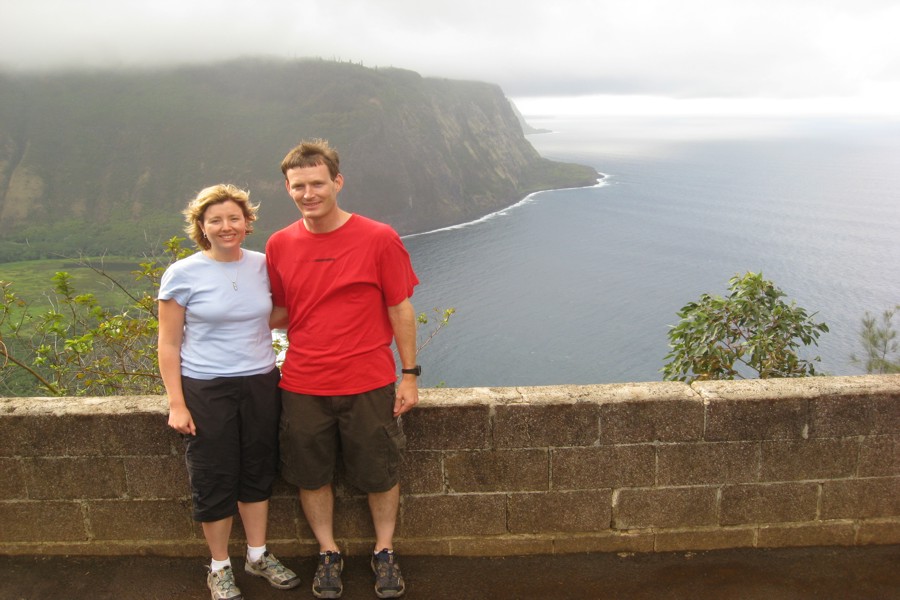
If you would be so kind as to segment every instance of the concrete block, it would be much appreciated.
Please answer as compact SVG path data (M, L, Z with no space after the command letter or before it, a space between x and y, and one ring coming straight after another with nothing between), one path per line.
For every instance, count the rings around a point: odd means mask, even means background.
M657 466L657 483L661 486L679 486L724 483L735 483L752 482L758 480L760 453L758 442L724 442L722 443L704 443L661 445L657 448L658 461Z
M809 433L810 437L839 437L869 435L874 431L874 413L871 400L866 397L831 397L825 397L810 399L810 422Z
M279 498L270 498L269 505L267 535L269 539L283 539L294 540L312 536L311 532L306 524L305 520L300 513L299 499ZM242 549L247 537L239 514L234 516L231 539L241 541ZM195 522L193 526L197 536L202 537L202 528Z
M81 506L74 502L37 502L26 501L22 502L0 502L0 543L17 542L67 542L84 541L88 539Z
M487 536L506 534L506 496L501 494L462 494L460 495L429 495L404 497L401 509L401 524L404 537L410 538L421 537L445 537Z
M301 539L314 537L304 517L297 497L290 498L271 498L269 504L268 534L271 539Z
M96 426L99 435L105 436L98 448L101 455L127 456L172 455L172 447L183 448L182 436L167 426L167 416L147 413L129 415L125 418L110 416L97 421Z
M816 518L818 497L818 485L813 483L775 483L773 484L753 484L723 486L721 493L719 523L724 526L763 523L796 522L811 521Z
M19 459L13 458L0 458L0 500L6 500L23 499L27 498L27 493L22 463Z
M701 439L703 430L703 405L699 400L656 399L652 400L630 401L602 404L601 409L600 420L601 444L629 444L647 442L681 442Z
M518 399L508 397L498 401L498 404L515 402L536 405L542 404L593 403L661 402L665 403L685 401L699 402L701 398L682 382L658 381L645 382L584 385L526 386L513 388L519 395Z
M856 543L859 545L882 544L900 544L900 519L893 520L867 520L860 523L858 529Z
M588 534L584 534L560 536L555 536L553 543L555 554L629 552L647 553L654 550L654 535L650 532L622 532L608 531Z
M124 496L127 489L124 466L120 458L92 457L90 458L34 458L25 460L23 464L30 499L79 499L118 498Z
M126 416L101 414L87 415L78 414L49 418L37 418L34 434L39 441L32 456L111 456L168 454L176 433L167 428L165 419L157 414L138 414Z
M402 494L435 494L444 492L444 479L442 461L442 453L437 451L405 451L401 457L400 474L400 486Z
M508 524L509 532L515 534L533 534L567 532L592 532L609 530L611 518L611 490L590 490L586 491L510 494Z
M395 539L395 549L401 557L409 555L422 556L447 556L456 554L453 549L453 545L456 540L442 539ZM368 545L368 549L363 549L362 552L368 552L372 550L372 545L371 541L365 541Z
M599 433L599 406L593 403L537 405L514 404L496 407L493 422L493 443L495 448L529 448L591 445L597 442Z
M450 493L481 492L526 491L549 490L549 452L545 449L524 449L522 450L485 450L461 452L448 452L444 459L447 484Z
M374 529L371 514L366 496L357 496L355 497L339 497L335 499L334 517L334 524L335 536L339 538L374 538ZM402 523L398 521L396 532L398 536L402 535Z
M809 439L796 441L770 441L762 442L762 458L761 481L800 481L845 478L855 476L859 451L859 442L855 439Z
M37 450L33 424L34 417L25 414L20 415L1 414L0 419L0 457L7 457L12 458L26 456L34 456Z
M884 478L861 479L824 482L822 489L822 502L821 519L849 519L893 517L900 516L900 477L887 477Z
M552 554L554 550L554 543L552 537L518 536L498 536L494 537L467 538L450 540L451 553L456 556L523 556L541 554Z
M655 448L651 445L627 445L623 446L608 446L565 448L555 448L551 450L551 469L552 477L551 486L553 490L568 490L652 486L655 478Z
M816 523L792 525L768 525L759 527L757 546L764 548L788 547L829 546L850 546L854 544L856 534L853 522L816 522Z
M756 528L699 528L690 530L661 530L656 533L654 551L661 552L694 551L754 547L756 538Z
M404 429L407 439L407 450L435 450L481 448L487 448L490 444L490 407L485 405L477 405L453 407L430 407L426 405L419 407L403 416Z
M95 500L87 502L87 520L91 532L95 540L187 540L195 537L193 532L189 502L173 500Z
M900 434L900 391L894 391L890 393L874 394L872 396L870 408L872 414L873 428L873 434L879 435ZM895 375L898 379L900 379L900 375Z
M677 528L711 526L716 524L716 487L683 487L681 488L644 488L622 489L614 500L613 511L614 528L620 530L648 528Z
M313 538L277 538L270 536L267 541L267 546L269 550L276 554L279 558L287 557L286 562L288 567L296 570L300 570L296 557L307 557L317 555L319 551L319 543ZM246 551L245 546L240 546L232 551L232 556L240 556L242 552ZM309 581L311 573L301 572L297 573L305 581ZM208 548L201 556L208 556ZM371 550L371 543L369 543L369 550Z
M759 399L721 400L708 402L706 413L706 427L704 438L709 441L789 439L803 439L807 426L807 399L780 398L778 399Z
M169 455L166 456L128 457L123 459L127 481L128 493L131 498L150 499L156 499L189 498L191 494L189 480L183 455Z
M858 476L862 478L869 477L883 477L900 475L900 435L890 435L888 436L879 436L866 438L861 441L859 459Z

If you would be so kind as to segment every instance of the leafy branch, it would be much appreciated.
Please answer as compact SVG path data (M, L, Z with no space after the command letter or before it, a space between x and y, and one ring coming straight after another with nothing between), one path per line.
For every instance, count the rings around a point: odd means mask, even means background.
M8 388L24 388L26 392L41 391L54 395L96 395L150 393L161 393L163 389L158 370L156 343L158 328L155 294L162 274L168 265L190 252L180 246L184 239L174 237L167 241L161 256L146 258L132 274L136 282L143 282L139 287L128 287L102 268L81 257L79 265L90 269L125 294L127 301L125 308L102 307L93 293L80 293L75 289L71 274L61 270L52 277L52 290L46 294L49 307L44 309L34 306L16 295L10 282L3 282L3 296L0 308L0 349L3 359L0 381ZM22 383L21 374L31 381L30 385Z
M666 380L684 381L745 378L745 373L754 371L758 378L811 376L817 374L814 363L820 361L819 356L811 360L800 359L799 352L801 346L816 345L820 334L828 331L827 324L813 322L814 315L792 302L788 304L782 301L786 294L760 274L750 272L729 280L729 295L725 297L703 294L697 302L689 302L677 314L681 321L671 328L668 335L671 348L662 371Z
M886 310L882 313L880 322L867 311L862 320L862 328L860 332L860 340L865 351L865 360L860 359L855 356L850 356L853 362L864 365L867 373L900 373L900 357L898 353L900 346L897 339L898 333L894 328L892 320L897 311L900 311L900 304L891 309Z

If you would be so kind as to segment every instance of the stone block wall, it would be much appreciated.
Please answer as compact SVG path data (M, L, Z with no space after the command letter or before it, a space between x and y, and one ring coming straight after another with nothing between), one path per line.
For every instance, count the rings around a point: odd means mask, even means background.
M687 383L667 382L582 386L422 390L420 406L403 418L408 444L404 457L401 507L395 546L404 554L483 555L628 551L643 552L725 548L881 544L900 544L900 375ZM126 554L207 555L200 528L190 518L190 498L179 436L167 428L164 397L111 397L107 398L0 398L0 554ZM311 554L318 548L299 508L295 489L281 481L271 502L269 545L281 555ZM338 478L336 490L336 533L347 554L369 552L373 534L365 498ZM239 553L243 536L237 519L233 545Z

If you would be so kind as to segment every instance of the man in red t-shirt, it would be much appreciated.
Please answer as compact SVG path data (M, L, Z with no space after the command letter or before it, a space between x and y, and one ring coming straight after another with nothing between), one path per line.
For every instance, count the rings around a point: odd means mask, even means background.
M398 234L389 226L340 209L336 200L343 184L337 152L323 140L306 141L290 151L281 163L287 190L303 218L272 235L265 248L273 302L272 326L287 329L289 345L282 369L281 461L283 478L299 487L300 504L320 545L319 562L312 586L316 598L339 598L343 560L333 534L333 476L337 457L340 453L348 482L367 493L377 541L371 561L377 595L382 598L398 597L404 593L404 582L392 548L400 496L397 467L405 443L400 416L417 405L420 368L416 363L416 318L410 298L418 281ZM398 383L391 342L395 341L402 366L402 377Z

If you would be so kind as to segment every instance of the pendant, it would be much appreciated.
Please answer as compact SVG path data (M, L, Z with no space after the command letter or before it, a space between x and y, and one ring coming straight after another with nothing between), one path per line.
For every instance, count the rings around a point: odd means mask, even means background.
M238 287L236 282L232 282L233 288L236 292L238 289Z

